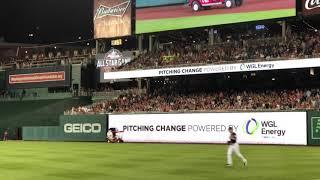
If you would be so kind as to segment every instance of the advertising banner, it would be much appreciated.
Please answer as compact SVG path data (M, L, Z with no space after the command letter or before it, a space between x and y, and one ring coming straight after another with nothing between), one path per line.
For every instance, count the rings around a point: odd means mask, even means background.
M133 53L128 51L124 52L123 53L116 49L111 49L111 50L104 54L97 54L96 57L96 65L98 68L101 67L106 67L113 68L121 66L126 64L130 62L134 58Z
M123 79L133 78L152 77L175 76L184 75L207 74L221 73L238 72L262 71L269 70L292 69L297 68L301 68L320 67L320 58L315 58L311 59L287 60L274 61L270 61L247 63L225 64L214 65L196 66L169 68L158 69L142 70L127 71L111 72L104 72L104 80Z
M302 7L303 15L307 16L309 15L313 15L320 14L320 1L318 0L302 0Z
M40 126L30 127L32 126L23 127L23 140L29 140L50 141L106 141L106 127L107 122L106 115L80 115L66 116L62 115L59 119L60 123L59 126Z
M94 38L110 38L114 37L127 36L131 35L132 27L131 20L132 4L131 0L94 0Z
M12 70L7 72L7 84L9 88L21 89L24 88L28 89L29 88L50 87L66 87L70 86L70 66L56 66L52 67L34 68L28 69L24 69Z
M318 111L310 111L312 112L308 112L308 145L320 145L320 112Z
M60 116L60 132L61 140L76 141L104 141L106 138L106 115L83 115L75 116L72 115L68 116Z
M261 20L294 16L296 15L296 0L171 0L173 1L165 0L136 0L136 34L173 30L187 28L202 27L216 25L235 23ZM309 1L318 1L316 0L306 0Z
M41 73L23 74L13 75L9 75L9 83L10 85L14 84L33 83L45 82L56 81L64 81L65 79L65 71L60 71L58 72L47 72Z
M295 145L307 145L306 112L249 112L247 113L205 113L159 114L146 114L124 115L109 115L109 128L115 128L119 131L123 131L122 137L125 142L158 142L181 143L227 143L229 135L227 130L229 126L233 127L238 136L238 142L248 144L272 144Z

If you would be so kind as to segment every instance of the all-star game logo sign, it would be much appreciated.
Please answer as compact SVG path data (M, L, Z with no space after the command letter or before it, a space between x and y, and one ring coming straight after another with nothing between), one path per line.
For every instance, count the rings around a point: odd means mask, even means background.
M116 37L127 36L131 35L131 0L94 0L94 34L95 38L111 38Z
M307 15L311 15L320 14L320 0L303 0L303 14L307 16Z
M119 51L120 50L115 49L111 49L105 54L98 54L96 55L97 63L96 63L98 68L101 67L108 67L112 68L121 66L126 64L130 62L133 58L131 54L126 53L124 54Z

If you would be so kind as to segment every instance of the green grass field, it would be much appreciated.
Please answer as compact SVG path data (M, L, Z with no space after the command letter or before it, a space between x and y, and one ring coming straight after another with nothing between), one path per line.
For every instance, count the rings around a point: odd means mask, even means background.
M147 20L136 20L136 33L138 34L143 33L163 31L179 29L199 27L210 26L215 25L244 22L260 20L277 18L295 16L296 12L295 8L291 9L273 10L266 11L250 12L241 13L223 14L216 15L196 16L174 18L163 19Z
M236 157L235 160L235 166L231 168L224 167L225 161L226 145L198 145L176 144L117 144L95 143L39 142L0 142L0 180L51 180L55 179L60 180L72 179L83 180L104 180L108 179L121 180L210 180L227 180L231 179L244 180L313 180L320 179L320 147L253 146L242 145L242 153L249 159L249 166L245 169Z

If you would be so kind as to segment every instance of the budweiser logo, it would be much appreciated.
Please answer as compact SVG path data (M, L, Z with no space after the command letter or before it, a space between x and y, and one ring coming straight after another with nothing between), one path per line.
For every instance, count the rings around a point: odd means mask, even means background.
M111 16L122 17L126 12L130 4L130 0L125 2L124 2L120 4L116 5L112 7L104 6L105 5L100 5L95 14L94 20L105 17L106 16Z
M306 0L305 3L305 9L310 10L317 8L320 8L320 0Z

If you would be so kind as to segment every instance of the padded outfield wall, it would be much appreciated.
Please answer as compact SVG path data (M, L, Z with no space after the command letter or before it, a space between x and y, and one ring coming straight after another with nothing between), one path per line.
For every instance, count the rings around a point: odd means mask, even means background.
M107 122L106 115L63 115L59 117L59 125L55 126L33 127L23 127L23 140L28 140L51 141L105 141L106 135Z
M108 123L110 128L115 128L122 132L123 142L153 142L176 143L210 143L225 144L229 137L228 128L233 127L237 134L239 143L246 144L270 144L293 145L307 145L307 131L306 124L307 112L235 112L233 113L190 113L168 114L140 114L118 115L109 115Z
M320 145L320 112L237 112L229 113L185 113L131 114L93 115L61 116L60 117L58 126L44 127L24 127L24 140L45 140L68 141L105 141L107 128L116 128L125 142L154 142L177 143L225 143L228 138L228 134L227 127L233 126L239 136L239 143L248 144L266 144L289 145Z
M308 112L307 124L308 132L308 145L320 145L320 112L318 111L312 111Z
M90 99L86 97L82 98L71 98L55 100L43 100L21 101L6 101L0 102L0 138L2 138L3 133L7 128L9 131L9 139L19 139L19 134L18 129L27 126L55 126L59 125L59 115L63 114L64 110L79 106L84 105L91 103Z

